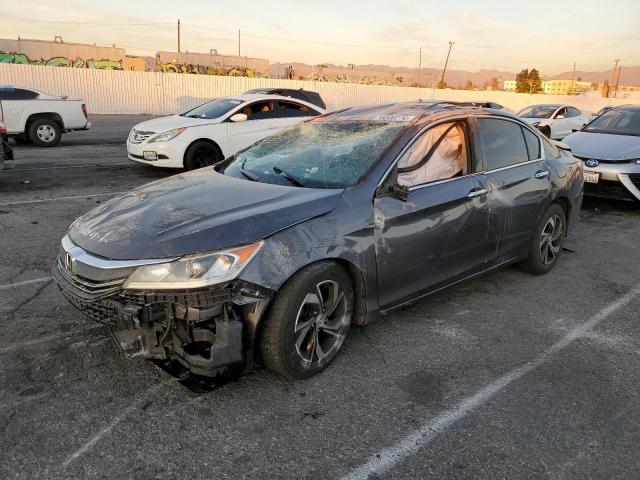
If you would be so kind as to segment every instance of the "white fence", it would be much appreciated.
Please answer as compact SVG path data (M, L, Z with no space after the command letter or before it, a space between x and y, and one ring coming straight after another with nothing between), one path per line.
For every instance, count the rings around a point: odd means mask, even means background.
M186 110L207 100L222 96L239 94L253 88L272 87L303 88L320 92L331 110L357 105L407 101L419 99L432 100L479 100L494 101L517 111L527 105L537 103L569 103L587 111L595 111L606 105L630 103L624 99L606 99L595 95L583 96L528 95L511 92L492 91L439 90L428 88L418 88L272 79L197 75L151 72L118 71L4 64L0 64L0 85L14 85L34 88L53 94L62 94L86 100L89 112L97 114L171 114Z

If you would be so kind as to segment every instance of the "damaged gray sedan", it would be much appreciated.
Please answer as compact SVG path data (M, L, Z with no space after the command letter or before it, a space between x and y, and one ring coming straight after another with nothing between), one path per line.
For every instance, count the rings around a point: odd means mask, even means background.
M249 370L257 359L269 369L291 378L306 378L326 368L341 350L351 325L366 323L402 305L453 284L509 264L520 263L531 272L543 275L557 264L564 239L577 218L582 198L583 177L581 163L515 116L494 110L441 103L413 103L352 108L323 116L275 134L218 165L175 176L143 186L106 203L76 220L64 238L52 272L65 297L89 318L110 326L119 344L127 355L178 361L193 373L210 377Z

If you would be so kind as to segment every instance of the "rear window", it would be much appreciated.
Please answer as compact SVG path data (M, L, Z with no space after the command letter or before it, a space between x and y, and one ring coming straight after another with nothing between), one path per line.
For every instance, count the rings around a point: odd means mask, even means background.
M510 121L490 118L482 118L478 120L478 134L485 158L487 170L492 170L528 161L529 159L524 137L520 125Z
M540 152L540 144L539 137L525 127L521 127L524 135L527 148L528 156L529 160L535 160L541 157Z

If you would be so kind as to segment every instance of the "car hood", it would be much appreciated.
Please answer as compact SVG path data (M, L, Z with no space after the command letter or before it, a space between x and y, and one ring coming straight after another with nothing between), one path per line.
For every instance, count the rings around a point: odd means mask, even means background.
M170 116L162 117L149 120L139 123L133 127L136 131L141 131L158 133L173 129L203 125L215 123L219 123L219 119L207 119L191 118L178 115L172 115Z
M600 160L628 160L640 158L640 137L628 135L620 135L586 132L580 131L567 136L563 141L570 146L574 155L579 157L588 158L592 158Z
M111 200L76 220L70 228L69 235L73 242L92 254L110 259L127 260L174 257L197 252L212 251L257 241L293 225L329 212L337 205L343 190L338 188L329 190L293 187L253 182L219 174L210 167L192 172L176 175L138 188L120 197Z

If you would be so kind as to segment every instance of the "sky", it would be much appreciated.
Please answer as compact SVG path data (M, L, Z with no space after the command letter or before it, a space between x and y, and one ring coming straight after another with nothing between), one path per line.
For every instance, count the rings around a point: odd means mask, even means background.
M571 70L575 61L578 70L591 71L612 69L614 58L620 58L622 66L640 65L640 0L619 0L612 2L585 0L486 1L432 0L265 0L259 1L179 0L111 0L107 2L65 1L0 0L0 38L26 38L51 39L58 34L66 41L125 47L128 54L153 55L159 50L176 51L177 18L182 24L182 51L207 52L214 47L220 54L238 54L238 28L241 32L241 55L266 58L273 62L331 63L345 66L350 63L414 67L418 65L420 47L423 67L442 68L450 40L455 42L448 68L475 71L487 68L515 72L536 66L545 76Z

